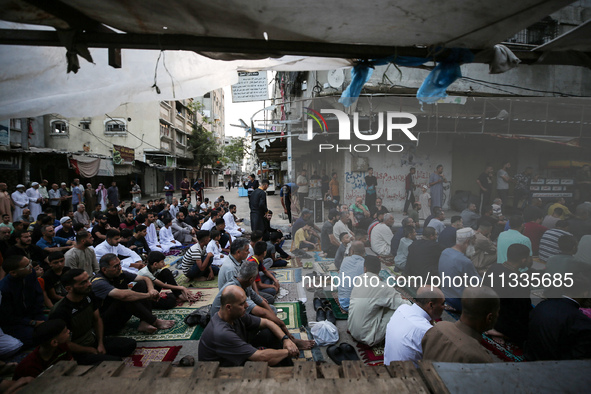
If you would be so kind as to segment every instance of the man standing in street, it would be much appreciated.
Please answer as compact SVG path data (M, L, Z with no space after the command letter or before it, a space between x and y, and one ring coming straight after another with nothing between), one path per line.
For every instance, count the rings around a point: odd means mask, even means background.
M171 204L172 204L173 197L174 191L174 186L167 180L166 179L165 184L165 185L163 189L164 193L165 191L166 203Z
M8 214L9 218L9 222L13 223L12 208L13 204L7 191L7 183L0 183L0 215Z
M204 188L205 186L203 181L202 178L200 178L193 184L192 189L195 193L196 199L196 201L203 203L204 199Z
M507 161L504 163L502 168L498 170L497 175L497 193L499 198L506 204L508 203L509 182L513 179L509 176L508 171L511 167L511 163Z
M184 177L182 182L181 182L179 187L181 192L181 200L183 200L187 198L187 196L190 196L190 190L189 192L190 184L188 178Z
M264 233L264 223L263 218L267 210L266 191L269 185L269 181L267 179L263 179L258 189L254 190L250 197L249 202L251 225L251 230L254 231L259 230Z
M435 172L430 175L429 179L429 183L431 199L431 207L436 207L434 206L442 207L443 201L443 183L447 181L443 174L443 167L440 163L436 168Z
M366 188L365 205L372 211L375 207L376 200L377 196L377 178L373 174L373 168L369 167L368 170L368 174L365 178Z
M489 206L491 199L493 182L492 181L493 167L489 165L485 167L484 172L480 174L476 181L479 187L480 197L480 207L479 205L480 215L483 211L483 208Z
M24 209L28 209L29 205L29 198L25 192L25 186L22 184L18 184L16 187L17 190L10 195L12 199L14 208L13 217L16 221L23 213Z
M48 206L49 200L49 196L47 188L48 182L46 179L43 179L40 184L38 190L43 200L42 205L43 210L45 210Z
M297 190L298 195L300 210L302 210L304 206L304 198L308 196L309 188L309 181L307 177L307 173L305 169L303 169L300 174L297 178L296 182L298 187L298 192Z
M77 211L77 205L83 202L83 192L79 187L79 182L76 178L71 184L72 202L72 207L73 211ZM65 217L65 212L64 215Z
M112 186L107 189L107 197L109 201L113 206L117 207L119 204L119 192L115 181L113 181L111 185Z
M34 220L37 220L37 216L42 212L42 204L43 200L38 190L39 186L39 182L33 182L30 188L26 190L26 194L29 198L29 207L32 216Z
M415 201L414 191L416 187L414 183L413 175L416 173L416 168L412 167L406 177L405 182L405 195L406 199L403 211L403 215L407 215L409 206L412 207Z
M139 185L134 181L130 181L131 190L130 192L132 196L132 200L137 203L139 203L141 198L141 189Z

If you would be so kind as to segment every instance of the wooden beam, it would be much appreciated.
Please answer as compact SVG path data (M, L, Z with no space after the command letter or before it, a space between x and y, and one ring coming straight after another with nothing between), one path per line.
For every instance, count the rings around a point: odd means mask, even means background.
M90 48L109 48L163 50L183 50L216 54L228 53L249 55L253 58L268 57L277 57L289 55L354 59L369 59L386 57L395 54L402 56L427 57L431 52L430 48L383 46L295 41L243 39L239 38L208 37L176 34L146 34L130 33L124 34L90 31L81 32L76 38ZM56 33L51 31L0 29L0 45L39 46L51 46L58 47L62 46ZM531 51L516 51L515 55L525 64L535 63L543 53ZM482 49L470 49L476 54ZM447 52L443 51L440 57L445 57ZM591 57L591 52L585 54Z

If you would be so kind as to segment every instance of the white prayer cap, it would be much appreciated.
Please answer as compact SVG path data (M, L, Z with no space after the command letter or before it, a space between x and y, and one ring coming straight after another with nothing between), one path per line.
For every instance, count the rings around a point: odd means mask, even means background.
M18 184L16 187L17 189L21 188L25 188L26 187L22 184Z
M35 187L33 186L37 186L40 184L38 182L34 182L30 185L32 186Z
M457 230L456 235L456 244L462 244L467 240L473 237L476 233L472 228L468 227Z
M69 220L70 220L72 219L68 216L64 216L66 217L62 217L60 220L61 225L62 224Z

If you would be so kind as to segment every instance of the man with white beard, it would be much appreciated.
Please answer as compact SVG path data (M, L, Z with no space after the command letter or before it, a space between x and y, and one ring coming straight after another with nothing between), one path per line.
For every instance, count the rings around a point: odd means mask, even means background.
M39 191L38 192L39 186L39 182L33 182L30 188L26 190L26 194L29 199L29 208L34 219L37 220L37 216L42 212L42 205L43 199Z
M461 299L465 286L478 286L480 282L481 278L469 257L475 254L474 242L476 232L470 227L461 229L456 232L456 243L453 247L445 249L442 253L439 260L439 275L443 279L441 288L446 298L446 302L458 311L461 311ZM454 280L457 276L462 278L461 284L459 279Z

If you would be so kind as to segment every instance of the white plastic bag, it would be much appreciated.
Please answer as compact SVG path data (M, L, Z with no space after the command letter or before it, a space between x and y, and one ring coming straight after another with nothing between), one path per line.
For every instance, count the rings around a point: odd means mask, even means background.
M315 341L318 346L325 346L337 343L339 340L339 335L337 327L332 323L326 320L325 321L315 322L310 322L311 329L311 333L313 336Z

